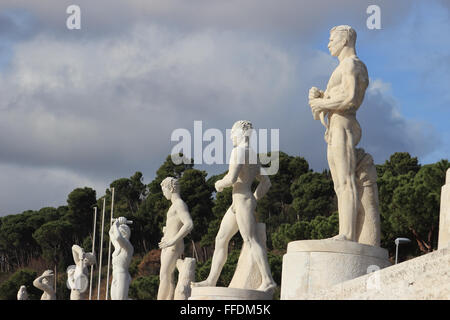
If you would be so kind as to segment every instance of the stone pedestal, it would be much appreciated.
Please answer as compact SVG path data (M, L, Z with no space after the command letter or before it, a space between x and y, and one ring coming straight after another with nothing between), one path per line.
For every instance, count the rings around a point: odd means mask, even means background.
M274 298L272 292L269 293L261 291L248 289L243 289L224 287L192 287L191 294L189 300L270 300Z
M309 294L320 290L329 288L336 284L356 278L376 270L384 268L391 265L388 259L388 251L382 248L361 244L356 242L327 239L323 240L313 240L295 241L288 244L287 252L283 257L282 275L281 284L281 300L290 300L301 299L305 294Z
M234 275L229 285L230 288L249 289L256 289L260 286L261 282L261 274L257 265L253 258L250 247L249 247L248 243L244 242L241 251ZM266 250L266 225L263 223L257 223L256 227L257 237L259 242L263 244Z
M446 184L442 187L441 192L440 217L439 230L438 249L442 249L446 247L450 247L450 169L448 169L446 175Z

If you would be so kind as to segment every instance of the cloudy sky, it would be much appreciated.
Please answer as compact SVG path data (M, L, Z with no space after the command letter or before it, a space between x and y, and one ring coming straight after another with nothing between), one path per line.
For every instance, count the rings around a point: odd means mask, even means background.
M284 0L151 0L95 0L1 0L0 5L0 215L18 213L25 210L65 204L68 193L77 187L91 186L100 197L113 180L141 171L147 184L154 178L155 172L176 144L169 139L176 128L185 128L193 133L194 120L202 120L204 129L217 128L224 132L238 119L252 120L255 128L280 129L280 149L288 154L304 156L316 171L327 167L324 130L319 121L314 121L307 101L308 89L313 85L324 89L337 60L329 55L327 46L330 27L349 23L358 33L357 52L368 68L371 83L357 117L364 131L360 146L373 155L376 163L382 163L395 151L408 151L423 164L450 158L450 94L448 88L450 81L449 1L327 0L316 1ZM381 9L381 30L369 30L366 25L368 4L378 4ZM66 7L75 3L81 7L81 30L68 30ZM213 174L224 171L226 167L218 165L196 166Z

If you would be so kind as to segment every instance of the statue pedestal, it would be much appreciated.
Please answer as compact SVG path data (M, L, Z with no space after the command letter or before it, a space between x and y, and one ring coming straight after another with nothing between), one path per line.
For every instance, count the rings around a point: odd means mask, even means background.
M326 239L324 240L308 240L289 242L287 252L283 257L281 288L281 300L291 300L302 299L302 296L310 293L329 288L339 283L359 277L373 271L384 268L391 265L388 259L388 251L385 249L350 241Z
M187 300L273 300L273 293L249 289L244 289L224 287L191 287L191 297Z

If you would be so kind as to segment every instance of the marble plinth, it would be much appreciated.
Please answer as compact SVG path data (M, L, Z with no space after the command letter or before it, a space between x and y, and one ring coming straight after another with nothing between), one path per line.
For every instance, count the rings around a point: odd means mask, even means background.
M299 299L306 294L329 288L339 283L356 278L378 269L382 269L391 265L388 259L388 251L382 248L349 241L327 239L323 240L313 240L295 241L288 244L287 252L283 257L281 288L281 300L292 300Z
M247 289L243 289L224 287L192 287L191 294L189 300L269 300L273 299L273 292L266 292L255 290Z

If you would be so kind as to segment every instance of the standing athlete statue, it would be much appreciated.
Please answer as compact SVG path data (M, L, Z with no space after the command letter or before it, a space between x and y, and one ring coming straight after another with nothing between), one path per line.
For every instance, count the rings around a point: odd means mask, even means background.
M356 147L361 138L361 129L356 117L356 113L363 101L369 82L368 72L364 63L357 57L355 49L356 33L354 29L346 25L341 25L331 29L328 47L332 56L337 56L339 64L330 77L326 90L322 91L315 87L311 88L309 92L309 102L315 121L320 119L326 128L325 139L328 145L327 152L328 161L338 201L339 221L339 234L333 239L357 241L356 223L359 205L356 172Z
M252 163L251 159L257 158L253 151L249 146L249 138L253 129L251 122L242 120L236 122L233 126L231 132L231 138L233 142L233 149L231 153L228 173L220 180L215 183L216 192L222 192L224 188L232 187L232 204L223 217L216 239L215 246L210 273L207 279L201 282L193 282L192 287L215 286L220 275L222 269L227 259L228 244L231 238L239 231L244 241L249 245L252 257L259 269L261 276L261 285L257 290L268 292L272 291L277 286L272 277L265 247L257 237L256 225L257 223L255 215L256 201L264 196L270 188L271 184L268 175L261 175L261 167L259 163ZM252 183L256 179L260 182L254 193L251 190Z

